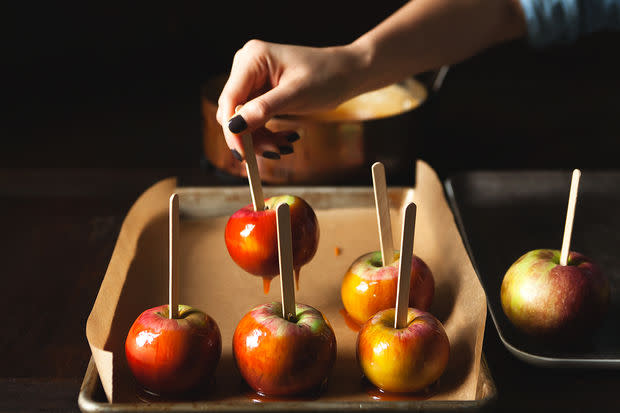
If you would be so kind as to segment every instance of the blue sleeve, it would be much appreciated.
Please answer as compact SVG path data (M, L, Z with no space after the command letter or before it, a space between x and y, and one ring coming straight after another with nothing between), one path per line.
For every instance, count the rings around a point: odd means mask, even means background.
M519 0L523 9L526 21L529 41L533 46L541 47L556 43L571 43L581 36L598 31L611 30L620 30L620 0Z

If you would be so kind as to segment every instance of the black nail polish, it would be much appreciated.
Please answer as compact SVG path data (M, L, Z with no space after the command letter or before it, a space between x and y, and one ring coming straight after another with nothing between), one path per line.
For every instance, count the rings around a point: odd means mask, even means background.
M235 149L231 149L231 152L234 158L239 161L242 161L243 159L242 155Z
M293 153L294 151L292 146L284 145L280 146L278 146L279 151L281 155L287 155Z
M228 121L228 127L231 132L237 134L243 131L247 128L247 124L243 117L240 115L236 115Z
M278 153L270 151L266 151L261 155L265 158L270 159L280 159L280 155Z
M300 139L300 135L296 132L294 132L292 133L286 137L286 140L290 143L292 143Z

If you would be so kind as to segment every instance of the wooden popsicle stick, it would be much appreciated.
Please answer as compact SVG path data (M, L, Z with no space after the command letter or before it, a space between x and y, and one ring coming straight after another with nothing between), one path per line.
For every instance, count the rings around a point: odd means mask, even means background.
M263 193L256 157L254 150L252 136L250 133L246 133L241 136L243 148L245 155L246 168L252 201L255 211L261 211L265 209Z
M572 175L566 219L562 244L560 260L560 265L565 266L568 264L568 258L570 247L576 202L581 171L578 169L574 169Z
M405 207L402 226L402 233L397 291L395 318L394 328L399 329L407 326L407 321L409 298L411 271L414 239L416 214L417 208L415 203L411 202Z
M292 241L290 211L288 203L281 203L276 207L277 229L278 248L279 254L280 278L283 318L290 321L294 321L296 313L295 302Z
M384 165L380 162L375 162L372 166L372 176L378 226L383 266L391 264L394 260L393 239L392 235L390 214L389 207L389 202L387 192L386 178Z
M179 256L178 252L179 226L179 201L178 194L174 193L170 196L169 205L169 318L171 319L178 318L178 293L177 289L178 283Z

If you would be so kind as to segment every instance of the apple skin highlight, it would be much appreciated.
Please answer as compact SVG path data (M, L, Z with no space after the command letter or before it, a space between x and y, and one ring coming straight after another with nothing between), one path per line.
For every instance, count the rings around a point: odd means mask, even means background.
M252 204L247 205L234 213L228 220L225 231L225 242L229 253L234 262L248 272L254 275L266 277L273 277L279 274L276 216L276 208L279 203L287 203L290 208L292 236L293 260L293 265L296 270L310 261L317 251L320 232L317 218L311 206L304 200L296 196L284 195L265 199L266 210L260 211L254 211Z
M381 251L375 251L361 256L350 266L343 279L341 286L341 299L346 311L351 318L361 325L377 312L394 306L397 291L399 264L399 253L394 251L395 261L386 267L382 266ZM422 259L414 255L412 261L409 301L409 306L425 311L429 309L432 303L434 294L434 278L430 269Z
M212 376L221 356L222 346L220 330L215 321L202 311L185 305L179 305L179 318L168 319L169 305L163 305L145 311L137 318L130 329L125 342L125 353L129 367L137 381L148 391L162 395L176 395L192 390Z
M607 311L609 300L609 282L598 266L587 257L577 252L569 252L568 265L564 266L559 264L560 250L538 249L526 253L511 265L504 276L501 287L501 301L504 312L508 318L519 330L534 336L558 337L563 336L575 336L600 324Z
M282 316L281 303L273 302L256 307L244 316L239 323L233 335L233 353L241 375L252 389L261 394L271 396L289 396L316 392L327 379L336 359L336 338L333 330L320 311L303 304L296 303L296 318L295 322L285 320Z
M394 393L409 393L423 390L439 379L446 367L450 356L450 343L442 324L433 316L429 313L412 308L408 308L407 321L407 327L400 329L394 329L395 309L391 308L379 312L369 319L362 327L358 335L357 344L357 356L358 362L364 374L369 381L383 391Z

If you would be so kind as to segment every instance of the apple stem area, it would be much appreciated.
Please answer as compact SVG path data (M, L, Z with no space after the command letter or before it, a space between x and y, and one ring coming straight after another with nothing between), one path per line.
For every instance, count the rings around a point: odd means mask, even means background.
M372 259L370 262L370 263L373 267L380 268L384 266L383 263L382 259Z

